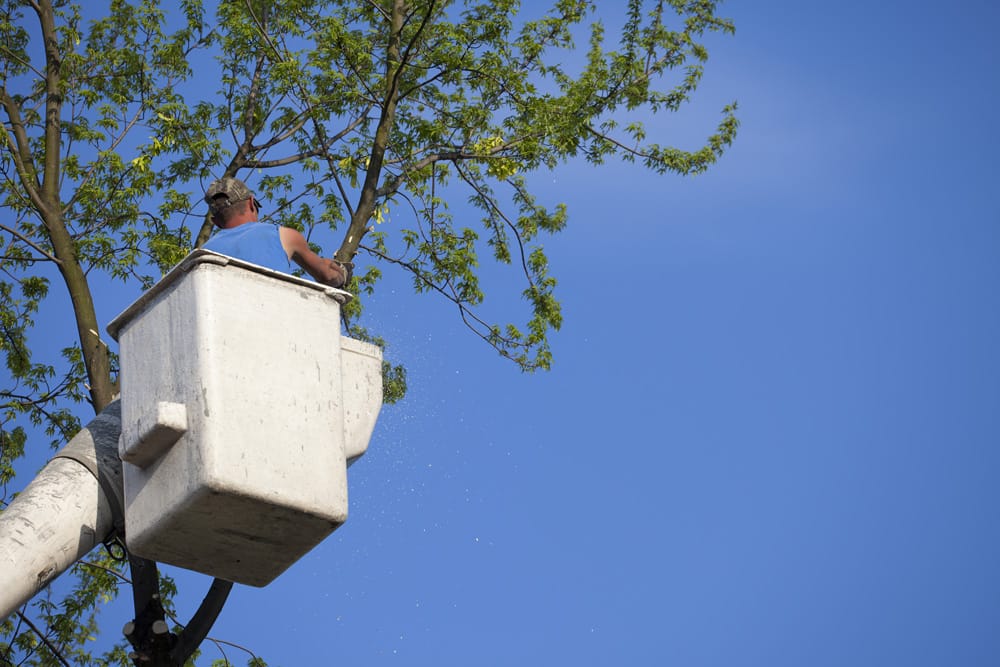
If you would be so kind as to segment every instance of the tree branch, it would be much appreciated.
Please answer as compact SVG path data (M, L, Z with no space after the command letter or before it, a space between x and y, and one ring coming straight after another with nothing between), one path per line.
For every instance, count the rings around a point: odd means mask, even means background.
M17 63L33 73L40 78L43 78L44 74L32 66L30 62L19 57L12 51L4 46L0 46L0 52L3 56L3 58Z
M0 223L0 229L9 233L28 245L43 256L49 261L55 262L56 264L61 265L62 261L16 230Z
M487 203L489 209L487 212L488 216L491 211L505 223L513 233L518 245L521 262L525 275L530 286L535 286L528 267L524 245L520 232L513 223L504 213L495 202L494 198L480 188L480 186L471 179L457 163L456 169L463 181L473 188L483 201Z
M97 170L100 161L96 159L76 187L76 191L63 207L64 213L69 210L85 190L87 185L92 179ZM115 150L141 119L143 106L141 104L136 110L132 118L126 125L122 131L112 142L106 150L111 151ZM109 199L113 196L110 192L107 195ZM120 178L126 178L124 172Z
M429 278L417 267L410 262L404 260L391 257L371 247L359 244L360 248L389 263L398 265L408 270L419 280L431 289L439 293L458 307L462 321L472 332L481 338L506 358L514 359L506 347L526 349L531 346L498 334L491 325L476 315L454 292L449 292ZM490 334L483 333L482 329L486 329Z
M389 140L390 131L394 124L399 83L405 63L400 52L400 45L406 5L405 0L394 0L390 22L389 41L387 46L386 73L387 88L383 100L379 119L374 138L360 198L343 241L334 256L342 261L350 261L356 253L362 239L367 231L367 223L373 213L378 185Z
M68 662L51 642L40 630L22 611L18 610L16 613L21 620L34 632L53 655L64 667L71 667Z
M232 588L233 583L216 578L195 614L181 633L177 644L171 652L172 656L178 664L183 664L198 647L207 635L222 609Z
M41 212L47 211L47 205L40 194L41 186L34 162L29 139L21 115L19 106L4 87L0 92L0 100L6 112L11 125L13 140L4 126L5 143L8 147L21 183L33 206Z

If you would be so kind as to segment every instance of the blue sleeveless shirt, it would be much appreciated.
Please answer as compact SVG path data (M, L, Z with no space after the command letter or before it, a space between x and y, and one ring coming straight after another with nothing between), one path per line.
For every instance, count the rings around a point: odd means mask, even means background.
M290 262L280 240L279 228L274 225L256 222L248 222L233 228L217 230L213 237L202 246L205 249L286 273L290 272Z

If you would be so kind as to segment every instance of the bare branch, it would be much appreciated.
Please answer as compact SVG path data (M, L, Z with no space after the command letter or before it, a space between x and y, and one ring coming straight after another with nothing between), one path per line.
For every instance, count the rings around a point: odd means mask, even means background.
M5 47L0 46L0 54L2 54L3 58L8 60L13 61L29 70L41 79L45 75L33 66L32 66L30 62L19 57L16 54Z
M234 643L216 638L208 637L208 640L214 643L223 655L225 658L225 654L219 645L224 645L232 647L242 651L250 655L253 660L259 661L261 659L247 647Z
M119 572L111 568L90 561L80 560L78 564L103 571L121 580L122 583L131 584L131 579Z
M9 233L28 245L43 256L49 261L55 262L56 264L61 265L62 261L28 238L16 230L0 223L0 229Z

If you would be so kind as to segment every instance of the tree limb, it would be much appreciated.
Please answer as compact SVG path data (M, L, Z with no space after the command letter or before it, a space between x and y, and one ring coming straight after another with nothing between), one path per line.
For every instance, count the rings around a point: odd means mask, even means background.
M9 233L28 245L42 255L48 260L60 265L62 264L62 261L16 230L0 223L0 229Z
M522 267L529 284L533 286L534 284L528 267L524 245L520 232L513 223L499 207L492 196L485 192L480 188L479 184L474 182L463 170L457 163L456 168L461 178L488 204L489 208L488 215L492 210L492 214L498 216L508 227L513 233L518 245Z
M41 196L41 185L34 162L29 140L18 105L4 88L0 92L0 100L8 116L13 134L13 140L9 135L6 127L4 127L5 142L9 148L20 180L33 206L44 213L48 206Z
M198 647L207 635L222 609L232 588L233 583L216 578L195 614L181 633L177 644L171 652L172 656L177 664L183 664Z
M481 338L506 358L513 358L511 354L505 347L527 349L528 345L504 336L497 334L493 327L474 313L459 296L446 290L428 277L417 267L405 260L391 257L369 246L359 245L361 249L387 262L403 267L409 271L426 286L442 295L458 307L462 321L472 332ZM486 329L490 334L483 333L482 329Z
M34 632L53 655L64 667L70 667L68 661L63 657L61 653L40 630L22 611L18 610L16 613L21 620Z

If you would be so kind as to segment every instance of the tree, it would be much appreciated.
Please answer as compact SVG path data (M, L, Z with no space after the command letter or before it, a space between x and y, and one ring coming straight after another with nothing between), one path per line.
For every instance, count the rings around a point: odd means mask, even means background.
M344 312L348 334L385 343L362 326L364 297L375 292L384 270L409 274L416 293L434 293L453 303L462 322L488 345L526 371L549 368L552 361L547 336L562 320L541 237L564 230L569 219L565 205L546 208L531 194L531 175L573 160L635 162L657 173L696 174L708 168L735 138L735 105L723 107L721 120L702 146L686 150L649 141L642 120L679 109L696 92L708 54L701 40L710 32L732 33L733 23L717 15L717 0L634 0L614 5L623 24L612 45L591 1L554 0L552 7L517 20L520 2L421 0L223 0L208 8L199 0L182 0L177 8L157 0L110 0L99 8L66 0L1 0L0 5L0 113L4 131L0 148L0 194L3 198L0 325L9 381L0 393L0 481L6 490L30 434L61 444L80 428L79 412L103 410L117 392L114 351L101 339L94 285L108 278L147 287L212 232L200 196L210 180L225 175L244 177L268 204L270 221L302 230L316 245L363 266L350 287L360 296ZM77 567L73 593L61 601L38 600L31 612L3 624L0 654L26 656L27 664L49 664L60 656L77 664L98 664L83 648L102 596L115 595L121 577L113 561L99 558ZM483 257L517 268L528 313L523 324L496 323L487 315L478 270ZM69 294L75 334L54 351L32 345L33 318L47 307L53 282ZM387 402L405 393L405 368L385 364ZM475 226L463 225L450 213L455 202L467 202L481 213ZM121 649L104 660L127 665Z

